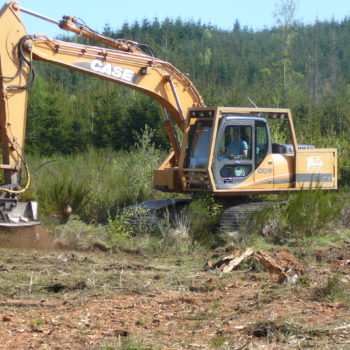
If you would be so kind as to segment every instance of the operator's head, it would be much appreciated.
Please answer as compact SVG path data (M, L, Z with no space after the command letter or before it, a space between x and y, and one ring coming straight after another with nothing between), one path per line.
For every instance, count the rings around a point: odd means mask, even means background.
M233 127L233 138L234 140L238 140L240 135L239 128L240 127Z

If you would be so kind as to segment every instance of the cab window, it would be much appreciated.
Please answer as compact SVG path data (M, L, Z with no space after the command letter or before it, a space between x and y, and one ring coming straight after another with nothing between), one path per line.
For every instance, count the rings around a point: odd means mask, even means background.
M208 163L208 158L212 127L210 124L203 122L197 122L192 128L190 134L189 143L189 147L187 155L186 166L189 168L206 168Z
M256 164L256 168L259 166L265 157L268 151L268 139L267 126L264 122L258 121L256 123L256 134L255 132L256 138L256 155L255 160Z
M251 153L252 145L252 126L227 125L220 141L219 151L217 155L219 160L245 159L252 159L252 151Z

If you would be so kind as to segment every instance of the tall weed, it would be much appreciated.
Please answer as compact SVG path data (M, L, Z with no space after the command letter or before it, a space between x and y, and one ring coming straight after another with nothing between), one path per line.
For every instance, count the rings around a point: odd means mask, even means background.
M220 218L222 211L222 205L216 201L212 194L207 196L194 200L190 203L189 208L190 224L189 231L191 242L192 247L198 244L209 247L213 245L215 240L218 236L212 234L215 232L215 228L218 226Z
M303 238L313 236L317 236L324 232L327 224L339 218L341 214L342 204L337 193L325 191L319 187L314 190L302 190L291 196L287 203L286 214L287 223L289 231Z
M155 250L157 249L162 252L181 253L185 253L189 252L191 248L190 227L190 217L185 209L177 213L172 218L169 211L165 211L164 215L158 222L159 234L156 241L153 241L156 243Z
M171 216L168 211L158 222L159 232L157 236L158 242L158 249L164 252L185 253L195 249L210 248L214 246L221 237L216 233L222 209L222 205L216 201L212 195L208 195L191 201L189 205L182 210Z
M314 289L312 299L315 300L327 300L332 301L343 300L349 302L349 293L345 283L341 279L338 274L328 277L326 285L321 287L317 287Z
M82 181L75 180L71 178L60 178L53 182L51 186L46 189L45 193L41 193L41 197L45 199L46 203L52 207L56 212L64 216L70 215L66 210L70 207L72 211L77 215L81 215L83 211L89 202L91 197L91 191L86 183Z

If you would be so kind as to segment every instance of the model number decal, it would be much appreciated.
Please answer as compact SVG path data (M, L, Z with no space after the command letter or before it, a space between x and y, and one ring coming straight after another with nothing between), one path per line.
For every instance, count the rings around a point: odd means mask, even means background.
M273 169L271 168L259 168L257 172L259 173L257 174L269 174L273 172Z
M129 82L133 82L134 78L135 72L129 69L127 69L117 65L113 65L110 63L104 63L101 61L97 59L96 59L92 61L91 60L90 67L93 71L120 79Z

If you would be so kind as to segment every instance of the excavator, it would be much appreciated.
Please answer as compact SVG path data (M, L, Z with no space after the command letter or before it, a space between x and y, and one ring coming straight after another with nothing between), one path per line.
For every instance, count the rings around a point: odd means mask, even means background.
M247 196L277 193L319 187L328 190L337 189L337 150L298 144L290 109L249 107L207 107L198 91L188 77L171 64L156 57L148 46L132 41L109 38L94 31L74 17L64 16L61 21L56 21L23 8L17 2L8 2L0 11L0 132L2 155L0 168L3 172L3 183L0 187L0 227L12 227L38 225L37 202L20 202L20 197L30 186L30 175L24 156L27 100L28 90L36 78L32 60L43 61L103 79L140 91L157 101L161 107L165 128L172 147L172 152L154 172L153 186L160 191L192 194L197 193L211 193L228 201ZM29 35L21 20L21 12L55 23L62 29L96 41L98 46L83 45L51 38L44 34ZM273 143L269 125L271 120L275 123L283 123L288 129L289 138L288 143ZM26 173L24 184L20 181L23 169ZM182 134L181 143L178 136L179 130Z

